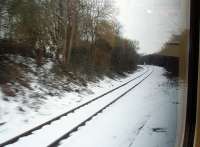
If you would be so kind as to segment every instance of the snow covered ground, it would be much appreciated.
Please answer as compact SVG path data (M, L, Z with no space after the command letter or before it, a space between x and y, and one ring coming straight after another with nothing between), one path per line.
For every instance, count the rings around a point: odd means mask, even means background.
M63 92L62 95L55 96L47 95L43 101L41 107L36 111L27 107L21 103L14 101L3 101L4 96L0 88L0 143L5 141L19 134L52 118L63 113L72 108L79 105L116 87L124 83L146 71L147 70L141 68L133 74L127 74L127 78L123 78L113 79L105 77L97 82L92 82L88 83L87 88L90 92L86 91L81 93L73 91L69 92L58 91L59 93ZM31 85L36 92L40 93L46 89L39 83L39 79L30 72L28 74L32 80ZM31 66L32 70L36 71L37 69L31 60L29 60L30 63L25 62L22 57L19 57L15 60L20 63L27 63L27 65ZM49 62L42 67L48 72L52 65ZM29 98L30 93L31 95L30 90L24 88L26 93L24 94ZM15 99L20 99L21 95L17 95ZM22 107L24 111L18 111ZM76 89L79 85L74 85ZM13 97L8 99L14 99ZM52 74L49 75L52 76ZM43 74L45 73L40 73Z
M154 72L151 77L150 77L129 93L113 105L97 116L93 120L89 121L86 125L80 128L77 132L72 134L69 138L61 142L60 146L65 147L131 147L174 147L176 142L177 116L177 105L181 104L181 101L179 101L179 90L178 85L173 83L173 81L170 81L162 75L166 72L164 69L158 67L154 67Z
M82 122L86 120L91 116L103 108L111 102L116 99L125 92L130 89L137 84L151 73L151 70L147 72L147 73L124 86L120 88L120 89L106 95L100 99L89 104L65 116L38 130L34 131L31 135L25 136L21 138L15 143L8 146L13 147L11 146L18 147L25 147L29 145L29 147L36 147L34 146L41 147L45 147L52 143L57 139L64 135L67 131L68 132ZM34 144L28 144L31 142L34 142ZM47 134L49 135L47 137L46 133Z
M177 126L178 122L177 117L177 106L183 102L179 98L181 91L177 81L173 81L166 78L165 74L166 72L163 68L151 66L154 70L153 74L137 87L127 94L121 99L106 109L88 122L76 132L71 134L68 139L61 141L60 146L65 147L140 147L174 147L176 142ZM48 101L38 113L33 112L25 115L15 113L16 117L11 120L19 120L4 125L0 126L0 142L2 142L33 126L53 117L92 98L104 92L114 88L144 72L144 70L140 70L135 73L130 75L125 79L116 81L106 78L98 84L91 83L89 86L95 93L91 95L83 95L72 93L66 93L66 97L71 99L60 99ZM73 118L73 114L72 114L53 124L58 126L53 129L54 133L48 134L51 139L56 138L59 133L67 131L67 127L61 127L66 125L67 119L69 124L75 124L78 122L74 122L77 118ZM131 83L124 88L116 92L113 96L109 96L106 100L96 104L89 109L87 113L83 111L85 114L89 114L91 110L96 109L99 103L99 107L108 101L128 88L135 83ZM19 144L12 144L10 147L15 147L15 145L21 147L31 142L32 146L34 146L36 142L34 139L34 135L26 140L26 137L19 141ZM44 132L40 133L38 129L34 134L43 134L44 136ZM18 121L25 118L30 121ZM81 119L84 115L81 115L77 120ZM45 140L41 140L36 143L38 144ZM48 131L48 127L44 128ZM58 127L63 129L55 129ZM23 144L24 139L26 144ZM21 140L22 144L20 144Z

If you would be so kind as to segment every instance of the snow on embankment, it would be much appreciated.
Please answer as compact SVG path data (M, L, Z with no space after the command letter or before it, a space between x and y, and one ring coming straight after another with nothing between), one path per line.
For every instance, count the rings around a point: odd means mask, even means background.
M165 76L166 74L166 70L160 67L154 67L151 76L124 96L118 101L93 118L93 119L87 122L85 126L79 128L77 132L71 134L69 138L62 140L60 144L61 147L82 147L80 146L89 147L173 147L175 146L177 131L177 124L181 123L182 119L179 120L177 109L182 105L183 100L178 95L182 93L182 89L180 89L177 79L169 79Z
M141 68L133 74L126 74L126 77L121 77L115 74L115 78L112 78L105 76L88 81L85 75L69 72L64 72L59 69L56 64L50 60L45 60L43 65L40 67L38 67L34 59L21 57L22 56L7 55L4 60L0 62L2 68L0 70L0 76L4 77L5 81L3 79L0 83L0 143L20 133L52 118L57 115L62 113L82 103L122 84L133 78L135 74L139 74L144 71ZM3 74L6 70L7 74Z

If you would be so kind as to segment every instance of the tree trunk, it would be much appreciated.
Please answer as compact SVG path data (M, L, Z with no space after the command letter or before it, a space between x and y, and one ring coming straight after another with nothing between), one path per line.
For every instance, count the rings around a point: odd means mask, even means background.
M43 54L43 49L40 48L36 50L36 58L37 66L41 66L42 62Z
M75 24L73 23L71 27L69 28L71 28L70 37L69 43L68 47L67 54L66 64L70 64L71 56L71 54L73 45L75 30Z
M69 1L68 5L69 15L68 13L69 21L69 25L67 29L66 30L66 35L64 47L63 52L63 60L64 64L70 64L71 56L71 54L73 46L74 38L76 29L76 25L77 9L77 0L72 0L70 1Z
M66 60L67 48L68 41L67 40L68 33L67 29L68 31L67 27L67 25L65 31L64 45L62 55L62 60L63 64L66 64Z

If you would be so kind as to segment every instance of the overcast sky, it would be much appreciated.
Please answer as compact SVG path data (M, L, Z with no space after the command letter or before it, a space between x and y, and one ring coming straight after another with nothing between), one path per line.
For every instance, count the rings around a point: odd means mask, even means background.
M116 4L119 9L119 11L118 18L121 23L123 27L123 31L122 32L124 36L129 38L132 39L138 40L140 43L140 53L152 53L158 51L162 46L169 38L171 35L180 32L180 26L181 18L180 20L181 13L180 8L181 10L181 5L179 2L183 0L116 0Z

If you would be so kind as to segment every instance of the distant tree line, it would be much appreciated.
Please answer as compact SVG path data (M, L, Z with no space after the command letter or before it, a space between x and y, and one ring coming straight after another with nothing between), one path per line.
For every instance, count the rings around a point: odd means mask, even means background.
M138 57L136 50L137 50L139 45L137 41L133 41L122 37L120 31L121 28L119 23L115 17L117 11L112 0L4 0L0 2L0 54L10 53L19 55L35 57L38 64L42 64L42 59L46 57L51 57L63 65L67 65L72 64L99 67L103 67L115 70L127 70L135 68Z
M178 57L168 56L161 55L157 53L157 54L146 55L141 57L140 62L142 64L146 64L159 66L164 67L167 71L171 73L171 76L178 76L179 74L179 59Z
M159 66L163 67L169 72L170 72L172 77L175 76L179 76L180 72L180 66L185 66L185 62L184 65L181 65L181 54L184 54L184 46L186 46L185 44L183 45L181 47L181 44L183 44L183 41L181 41L181 36L183 36L183 38L185 38L184 35L184 31L182 34L172 35L170 39L162 46L161 51L160 51L157 53L151 54L149 55L145 55L140 57L140 64L150 64ZM185 61L185 57L183 60ZM184 40L186 39L182 39Z

